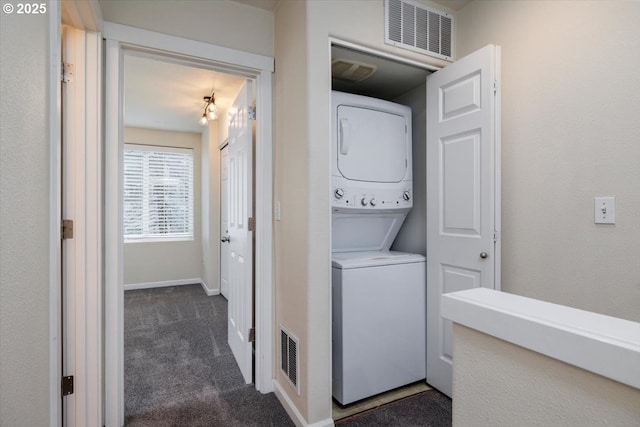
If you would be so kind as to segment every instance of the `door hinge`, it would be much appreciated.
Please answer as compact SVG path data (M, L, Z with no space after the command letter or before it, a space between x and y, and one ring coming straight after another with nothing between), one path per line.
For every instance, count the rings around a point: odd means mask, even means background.
M73 239L74 235L74 224L73 220L66 219L62 221L62 228L61 230L62 240L71 239Z
M493 87L494 95L497 94L498 85L497 81L494 81L493 83Z
M496 243L497 241L497 232L494 232L493 235L493 242Z
M254 106L249 106L248 109L248 115L250 120L256 120L256 107Z
M248 230L251 231L255 231L256 226L255 219L254 217L249 217L248 220Z
M61 63L61 82L65 83L72 82L73 80L75 69L74 64L68 63L63 63L65 62Z
M66 396L74 393L74 376L64 376L62 377L61 386L62 396Z
M251 342L255 342L255 328L251 328L249 329L248 338L249 336L248 341Z

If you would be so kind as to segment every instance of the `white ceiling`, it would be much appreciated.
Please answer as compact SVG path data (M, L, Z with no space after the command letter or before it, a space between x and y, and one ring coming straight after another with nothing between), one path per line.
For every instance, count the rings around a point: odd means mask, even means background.
M245 78L188 65L127 53L124 60L124 98L125 110L124 119L126 126L193 132L202 132L202 127L197 123L203 112L204 105L203 96L210 96L214 90L216 105L224 111L230 107Z
M353 60L357 63L370 65L376 68L375 72L369 77L359 82L351 82L332 76L332 90L353 93L392 101L397 97L425 83L426 77L430 72L424 69L371 54L354 50L344 47L334 45L331 49L332 61L337 59L349 62Z

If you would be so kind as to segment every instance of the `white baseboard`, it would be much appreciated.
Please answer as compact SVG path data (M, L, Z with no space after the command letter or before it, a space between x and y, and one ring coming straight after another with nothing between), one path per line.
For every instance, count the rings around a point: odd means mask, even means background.
M129 290L146 289L162 287L176 286L196 284L200 284L207 295L207 296L220 295L220 289L209 289L203 279L199 278L192 278L190 279L183 279L163 281L153 282L146 282L130 284L124 284L124 290L127 291Z
M286 393L284 391L279 383L274 378L273 382L274 386L274 393L284 408L291 419L297 427L333 427L334 423L332 418L325 419L311 424L308 424Z
M221 294L219 289L209 289L204 280L200 279L201 280L200 284L201 283L203 289L207 295L208 296L212 296Z

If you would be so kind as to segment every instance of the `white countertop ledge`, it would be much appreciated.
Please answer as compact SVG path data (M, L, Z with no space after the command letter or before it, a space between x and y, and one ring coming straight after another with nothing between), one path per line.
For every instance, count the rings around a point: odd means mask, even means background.
M450 293L442 295L441 308L442 316L454 322L603 376L635 388L640 389L640 323L612 317L484 288L476 288L468 290Z

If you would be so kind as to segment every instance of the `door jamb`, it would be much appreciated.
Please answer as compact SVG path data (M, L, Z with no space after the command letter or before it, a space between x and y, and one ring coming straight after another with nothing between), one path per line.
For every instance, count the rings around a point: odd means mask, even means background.
M83 338L92 344L67 349L74 354L68 372L63 371L63 349L65 337L62 330L63 322L62 286L70 286L63 282L62 274L82 275L84 279L72 286L72 293L80 298L85 297L90 298L100 292L102 256L100 252L100 237L101 233L99 200L100 172L101 117L100 84L102 62L100 52L102 19L97 1L79 2L65 0L48 3L49 25L49 66L48 70L49 88L48 93L50 153L50 183L49 308L49 334L50 338L49 363L50 380L49 395L49 426L63 425L63 402L60 385L63 374L74 374L77 389L70 419L77 424L85 424L90 419L102 424L102 405L101 312L79 302L71 307L75 318L74 326L82 323ZM61 82L62 42L62 24L72 27L82 33L75 37L84 37L85 48L75 52L82 63L82 69L77 70L84 78L76 83L86 96L64 100L72 108L86 115L81 126L73 126L76 133L74 143L85 144L87 157L74 159L73 165L62 165L62 111L63 105ZM80 206L73 214L80 224L89 224L92 229L82 230L83 242L90 241L94 243L84 254L76 254L71 261L76 267L72 270L63 265L61 234L63 191L75 195L73 186L62 183L63 168L81 168L78 173L86 173L84 159L87 165L94 165L94 172L82 176L86 189L91 188L88 196L82 195L86 211ZM78 393L82 393L82 406L78 406ZM86 388L89 384L93 385L93 389Z
M122 187L121 170L123 102L122 82L124 49L140 49L200 62L227 72L257 79L257 120L258 124L256 135L256 194L255 215L257 225L255 247L256 348L255 385L258 391L265 393L273 391L273 274L272 177L272 74L274 70L273 58L113 23L105 22L103 33L106 39L105 92L105 268L105 425L122 425L124 412L122 335L123 329L123 280L122 243L119 238L122 228L122 215L120 195Z

